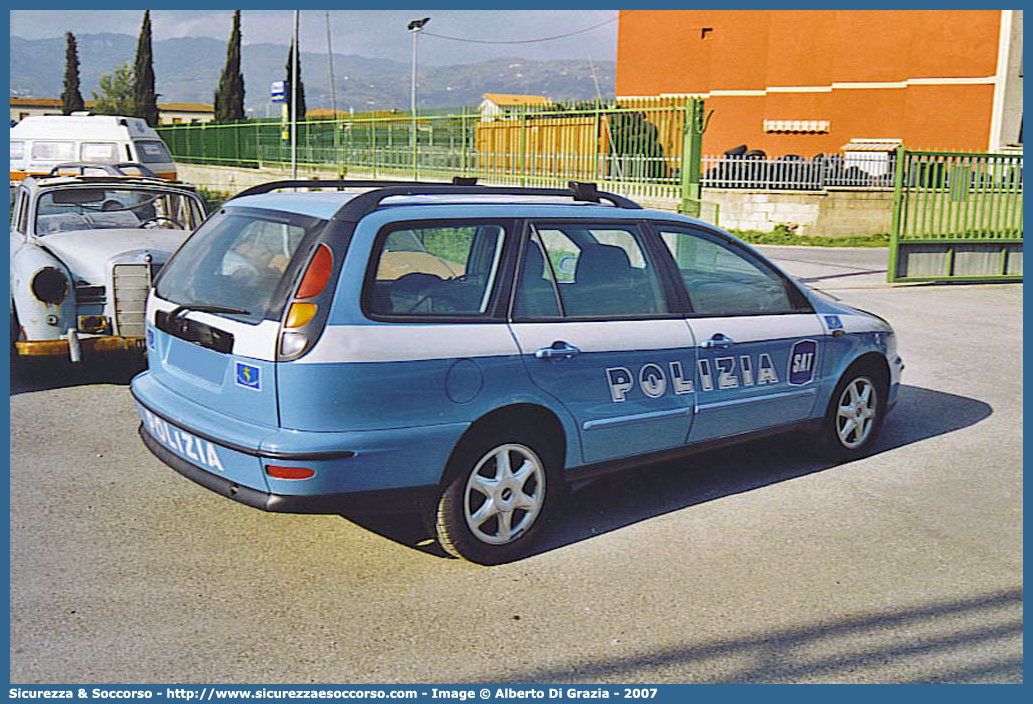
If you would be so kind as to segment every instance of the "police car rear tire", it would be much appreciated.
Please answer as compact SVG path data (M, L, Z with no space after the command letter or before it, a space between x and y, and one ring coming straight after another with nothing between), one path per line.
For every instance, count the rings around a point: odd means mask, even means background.
M443 549L452 555L482 564L498 564L514 560L523 555L534 540L551 509L560 490L555 470L555 454L547 444L526 430L511 429L505 432L481 432L464 442L457 450L449 466L449 480L437 502L434 524L437 539Z
M851 460L867 455L872 449L885 417L887 392L886 383L873 367L865 364L848 370L839 381L833 393L821 432L824 453L835 460Z

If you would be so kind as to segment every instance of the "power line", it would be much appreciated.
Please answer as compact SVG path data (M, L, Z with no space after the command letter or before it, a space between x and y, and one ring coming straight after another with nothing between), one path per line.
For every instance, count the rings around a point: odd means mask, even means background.
M448 36L426 31L421 32L425 35L448 40L468 43L505 45L537 43L556 40L570 37L585 33L617 21L619 17L615 17L608 20L580 30L553 36L536 39L522 40L482 40Z

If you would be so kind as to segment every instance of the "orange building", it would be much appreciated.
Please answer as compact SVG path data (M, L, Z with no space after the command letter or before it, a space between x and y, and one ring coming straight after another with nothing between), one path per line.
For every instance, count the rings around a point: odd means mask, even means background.
M1022 146L1022 10L632 10L620 11L616 87L618 100L658 95L703 97L713 116L704 137L704 153L719 153L742 143L771 155L833 153L853 139L899 139L910 149L999 151Z

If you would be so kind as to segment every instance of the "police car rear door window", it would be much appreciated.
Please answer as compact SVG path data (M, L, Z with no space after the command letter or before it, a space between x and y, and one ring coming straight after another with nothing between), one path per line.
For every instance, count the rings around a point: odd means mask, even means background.
M697 359L689 329L678 313L672 313L644 235L637 225L584 222L533 222L526 237L514 297L511 328L523 354L525 366L535 384L561 400L577 423L584 463L600 462L628 455L668 449L685 443L692 421L692 373Z
M274 301L274 295L303 239L323 226L326 222L315 218L257 209L227 208L211 218L188 239L164 269L156 285L156 294L161 298L176 304L188 306L203 304L246 310L246 314L226 313L227 317L256 324L273 311L282 309L283 301Z
M669 310L657 270L647 255L637 227L582 223L537 223L532 225L532 236L527 245L514 300L514 318L550 317L562 310L565 317L583 318L665 315ZM559 301L551 300L549 289L559 296Z

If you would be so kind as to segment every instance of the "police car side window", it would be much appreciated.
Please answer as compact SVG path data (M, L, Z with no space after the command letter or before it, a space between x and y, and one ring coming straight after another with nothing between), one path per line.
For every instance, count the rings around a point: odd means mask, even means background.
M628 317L646 317L668 313L668 306L656 269L645 250L637 227L587 223L542 223L532 226L532 234L525 247L524 256L514 298L513 317L517 319Z
M673 257L689 297L694 313L702 315L750 315L800 312L799 306L794 304L786 281L776 272L761 264L716 236L705 232L659 225L661 238Z
M374 315L391 317L462 316L479 316L487 314L491 295L499 268L506 230L502 225L491 223L455 223L451 224L425 224L409 227L403 226L380 235L371 256L375 273L366 286L365 303L367 310Z

